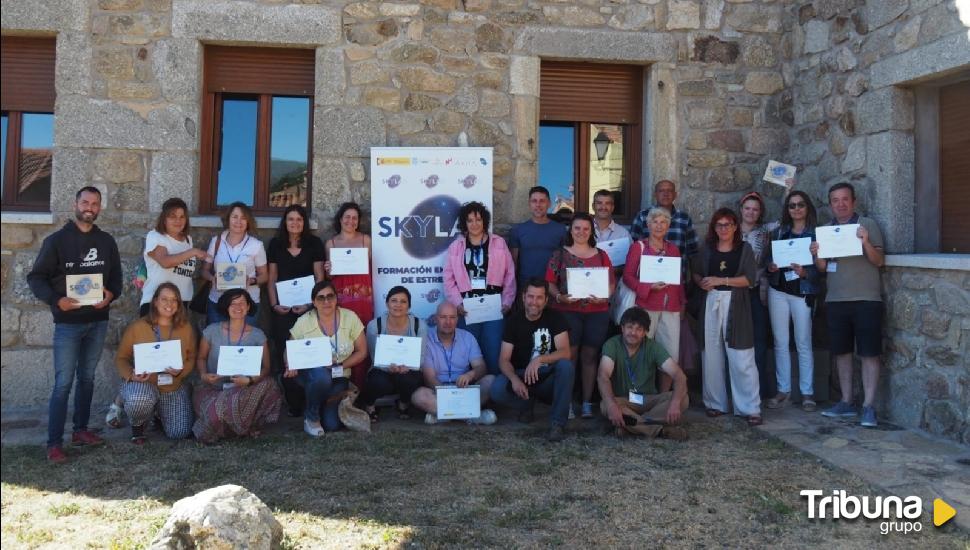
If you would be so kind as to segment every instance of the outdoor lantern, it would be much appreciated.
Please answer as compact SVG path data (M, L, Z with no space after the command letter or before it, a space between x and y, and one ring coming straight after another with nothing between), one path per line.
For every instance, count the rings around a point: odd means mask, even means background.
M597 160L602 161L605 157L611 141L604 131L601 130L593 141L596 150Z

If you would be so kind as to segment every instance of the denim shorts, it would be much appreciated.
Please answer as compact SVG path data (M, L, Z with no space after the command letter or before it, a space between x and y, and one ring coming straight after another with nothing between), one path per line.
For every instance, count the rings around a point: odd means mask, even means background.
M830 350L833 355L849 354L855 352L861 357L877 357L881 355L882 347L882 325L883 303L876 301L852 301L850 302L826 302L827 318L830 341Z

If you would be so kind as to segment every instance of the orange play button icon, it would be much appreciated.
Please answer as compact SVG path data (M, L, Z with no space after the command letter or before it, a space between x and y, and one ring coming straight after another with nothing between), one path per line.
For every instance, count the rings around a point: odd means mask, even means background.
M956 510L940 498L936 498L933 503L933 522L936 527L940 527L956 515Z

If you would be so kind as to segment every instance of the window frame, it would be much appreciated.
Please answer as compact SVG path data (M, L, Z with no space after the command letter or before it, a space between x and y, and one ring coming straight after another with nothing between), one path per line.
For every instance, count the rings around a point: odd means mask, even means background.
M271 174L272 114L273 97L296 97L309 99L307 138L307 212L312 211L314 100L313 90L297 90L284 83L278 87L265 85L258 82L246 83L244 77L240 77L239 90L228 89L236 86L224 86L214 78L212 63L217 61L218 54L230 50L241 56L251 55L258 60L265 60L267 56L292 54L294 50L283 48L262 48L215 46L205 46L204 60L200 150L199 209L200 214L219 214L225 206L218 205L218 171L221 153L222 107L223 99L255 99L257 103L255 176L252 209L254 215L279 216L286 207L271 206L269 194ZM300 52L313 54L313 50L295 50Z

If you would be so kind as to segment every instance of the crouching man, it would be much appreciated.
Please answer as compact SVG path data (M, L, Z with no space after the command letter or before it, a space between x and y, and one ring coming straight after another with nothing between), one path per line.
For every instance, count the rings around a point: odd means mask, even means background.
M601 397L601 411L615 427L617 436L632 434L681 440L687 439L687 430L679 425L682 414L688 406L687 379L683 372L662 346L647 336L651 320L645 310L633 306L622 315L620 324L621 334L611 338L604 344L598 372L598 386ZM673 379L673 390L658 394L656 381L658 369Z

